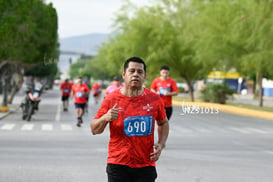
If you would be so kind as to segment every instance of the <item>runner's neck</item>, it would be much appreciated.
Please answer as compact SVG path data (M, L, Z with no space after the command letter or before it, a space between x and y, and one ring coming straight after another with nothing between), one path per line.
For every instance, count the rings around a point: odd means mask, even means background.
M160 76L160 79L163 80L168 80L169 77L164 77Z
M127 87L122 87L124 88L120 89L121 94L128 97L137 97L141 95L143 93L144 89L142 86L140 89L131 89Z

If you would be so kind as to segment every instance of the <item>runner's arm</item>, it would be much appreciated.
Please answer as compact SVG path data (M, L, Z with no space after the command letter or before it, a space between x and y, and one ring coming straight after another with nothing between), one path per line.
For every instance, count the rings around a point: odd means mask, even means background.
M168 137L169 131L169 123L167 117L165 119L159 122L161 124L158 124L158 141L157 143L161 145L162 149L164 148Z
M90 125L92 134L94 135L97 134L101 134L104 130L107 124L113 120L117 119L118 115L118 111L119 112L117 108L116 109L117 105L116 103L115 106L112 108L108 110L108 112L99 118L97 119L93 119Z
M167 92L166 96L174 96L178 95L178 92L172 91L174 92Z
M166 142L168 137L169 129L168 119L166 117L165 119L157 123L161 123L159 124L158 125L158 141L155 145L154 143L154 152L149 155L151 155L150 158L152 161L156 162L159 158L161 154L161 152L165 146Z
M101 118L97 119L93 119L90 125L91 127L91 131L93 135L100 134L104 131L105 128L109 121L105 118L107 117L103 117L106 115L102 116Z

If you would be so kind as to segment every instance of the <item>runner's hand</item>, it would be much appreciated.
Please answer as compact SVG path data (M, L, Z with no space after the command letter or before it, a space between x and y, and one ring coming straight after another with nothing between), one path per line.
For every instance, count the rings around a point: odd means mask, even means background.
M105 116L105 119L109 122L113 120L117 119L119 112L118 107L117 109L117 104L116 104L113 106L114 107L109 110L108 111Z
M161 154L162 148L161 144L156 143L158 144L154 144L154 152L149 155L151 156L150 159L155 162L159 159L159 158Z
M170 91L169 93L166 89L164 92L164 96L169 96L169 95Z

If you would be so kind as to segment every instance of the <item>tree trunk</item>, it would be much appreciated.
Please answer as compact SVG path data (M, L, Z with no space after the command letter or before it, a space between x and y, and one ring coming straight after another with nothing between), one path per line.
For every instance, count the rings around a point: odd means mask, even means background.
M3 97L2 106L7 106L7 82L5 78L3 89Z
M194 102L194 94L193 87L189 79L186 78L188 77L184 77L184 78L189 89L190 97L191 97L191 101Z
M259 106L262 107L263 107L263 90L262 85L263 73L262 72L258 74L260 75L258 76L259 78L258 83L259 81L258 85L259 83Z
M19 90L20 90L21 86L16 85L15 87L14 85L11 91L10 97L8 99L8 104L12 104L14 97Z
M14 97L21 88L24 80L23 81L23 76L18 74L14 74L13 76L13 80L15 81L14 85L12 87L11 93L9 98L8 101L9 104L12 104Z

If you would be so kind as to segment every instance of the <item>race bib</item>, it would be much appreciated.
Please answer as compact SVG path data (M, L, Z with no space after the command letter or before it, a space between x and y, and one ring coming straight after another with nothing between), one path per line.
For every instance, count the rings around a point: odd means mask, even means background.
M76 94L78 98L80 98L84 97L84 93L82 92L77 92Z
M170 88L166 88L160 87L159 89L159 93L160 95L164 95L165 90L166 91L170 92Z
M124 132L128 137L137 136L143 136L152 135L153 125L153 116L151 115L148 115L144 116L136 116L128 117L124 119Z

